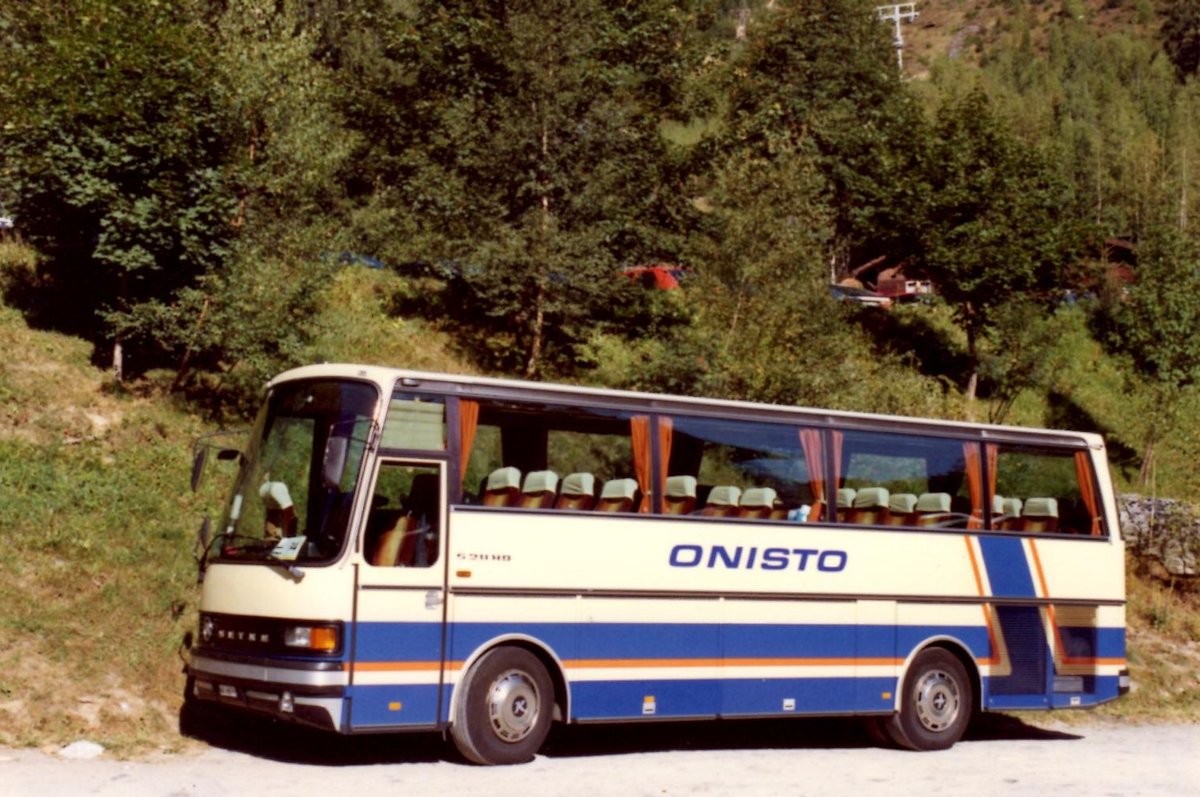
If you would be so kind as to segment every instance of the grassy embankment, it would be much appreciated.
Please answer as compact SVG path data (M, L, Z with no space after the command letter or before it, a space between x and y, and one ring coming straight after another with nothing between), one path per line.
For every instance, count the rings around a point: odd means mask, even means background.
M0 745L54 746L82 738L96 739L121 755L183 746L175 725L182 684L178 651L184 633L193 627L197 592L190 551L202 512L215 509L216 495L194 497L187 491L190 440L211 428L201 417L157 388L155 379L119 389L89 362L90 346L73 338L29 329L16 311L0 306L0 490L6 555L0 562ZM1138 688L1134 695L1101 713L1124 718L1200 721L1200 602L1194 594L1130 572L1130 658ZM329 305L340 309L326 320L316 348L331 358L403 363L435 370L468 370L439 334L417 321L389 319L381 309L396 286L388 276L350 271L334 286ZM1120 398L1120 377L1092 344L1077 321L1068 322L1061 342L1071 356L1062 376L1073 406L1119 436L1136 432L1128 398ZM1038 424L1065 402L1061 394L1052 402L1033 396L1019 403L1017 420ZM1186 480L1159 478L1185 497L1200 495L1189 470ZM1163 448L1163 469L1190 453Z

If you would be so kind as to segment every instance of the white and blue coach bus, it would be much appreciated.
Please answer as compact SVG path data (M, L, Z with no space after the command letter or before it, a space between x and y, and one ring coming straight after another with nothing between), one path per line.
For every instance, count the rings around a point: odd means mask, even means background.
M1125 655L1123 552L1103 441L1090 434L931 421L342 365L294 369L273 380L247 443L225 518L205 547L199 629L187 666L189 702L258 712L341 733L446 730L466 759L485 764L521 763L536 754L554 720L571 723L856 714L898 746L924 750L952 746L976 711L1089 707L1114 699L1129 689Z

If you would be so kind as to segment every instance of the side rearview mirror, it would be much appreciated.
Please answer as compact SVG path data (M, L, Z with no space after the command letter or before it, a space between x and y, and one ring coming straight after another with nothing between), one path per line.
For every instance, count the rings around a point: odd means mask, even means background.
M208 454L208 450L207 446L200 446L196 452L193 463L190 482L192 492L195 493L198 489L203 473L207 459Z
M206 514L197 532L197 536L193 551L193 555L198 567L198 581L203 582L204 574L206 567L206 558L208 549L210 542L210 527L211 523L210 519Z

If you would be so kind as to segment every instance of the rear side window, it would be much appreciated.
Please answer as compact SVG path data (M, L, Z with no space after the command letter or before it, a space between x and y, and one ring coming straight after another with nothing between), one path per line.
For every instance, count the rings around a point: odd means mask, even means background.
M988 445L987 450L993 497L993 527L1002 530L1099 536L1104 535L1104 523L1088 451L1066 451L1028 447Z

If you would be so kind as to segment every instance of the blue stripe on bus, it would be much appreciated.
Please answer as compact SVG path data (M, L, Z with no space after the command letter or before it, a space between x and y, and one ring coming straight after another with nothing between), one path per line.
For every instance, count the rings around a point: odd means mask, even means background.
M1021 538L980 537L979 542L993 596L1031 598L1036 596L1033 579Z
M448 626L449 661L462 661L487 642L498 637L525 636L547 645L560 659L670 659L773 658L877 658L904 657L919 643L932 637L950 637L961 640L977 656L989 655L987 631L984 626L835 625L640 623L517 623L453 623ZM357 662L424 662L440 658L441 630L437 623L401 623L363 622L356 625L355 656Z
M448 626L450 661L463 661L479 647L500 636L523 635L547 645L560 659L861 658L906 657L917 645L932 637L948 637L961 641L975 657L992 656L986 626L910 625L891 626L747 624L722 626L717 624L617 623L455 623ZM441 629L437 623L373 623L357 623L355 656L357 662L426 662L440 659ZM1125 656L1125 631L1121 628L1059 627L1067 657L1121 658ZM1041 640L1041 623L1033 623L1031 611L1029 629Z
M881 695L895 691L895 678L871 678L864 693L859 678L763 679L716 680L712 679L680 681L657 679L630 681L577 682L572 685L573 719L581 721L656 718L702 718L718 716L852 713L858 711L881 711L891 708L891 700L859 700L858 694Z
M388 661L405 662L438 660L441 655L442 630L440 623L389 622L357 622L355 626L355 660L359 662Z
M348 688L347 693L350 703L350 723L352 728L416 726L428 726L436 724L439 720L437 716L439 688L436 684L423 685L361 685ZM445 692L443 705L447 704L450 689L448 685L443 688Z

